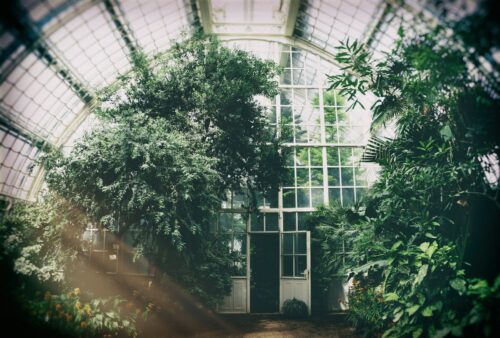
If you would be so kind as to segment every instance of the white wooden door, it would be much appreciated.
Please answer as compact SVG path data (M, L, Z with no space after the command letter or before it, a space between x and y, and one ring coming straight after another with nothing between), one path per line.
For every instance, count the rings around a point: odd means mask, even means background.
M310 231L293 231L281 233L280 240L280 309L282 312L282 305L286 300L295 298L304 301L308 307L310 315L311 311L311 278L310 235Z
M237 277L233 277L232 280L233 283L231 293L223 299L223 303L219 305L218 311L221 313L247 313L247 278Z

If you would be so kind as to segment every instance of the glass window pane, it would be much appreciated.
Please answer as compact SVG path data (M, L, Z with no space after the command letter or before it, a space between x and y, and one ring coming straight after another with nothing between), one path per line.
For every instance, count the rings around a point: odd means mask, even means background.
M308 149L306 148L296 148L296 153L295 162L296 166L309 166L309 162Z
M270 208L278 208L278 191L270 191L265 197L265 205Z
M286 177L284 183L283 181L283 186L286 187L294 187L295 185L295 180L294 176L295 176L293 168L289 168L287 169L286 170Z
M332 125L336 125L337 120L336 115L335 107L327 105L324 105L325 121L328 124Z
M232 231L231 224L232 226L232 214L228 213L221 213L219 217L219 231L225 232Z
M246 204L247 205L246 201L246 197L245 194L239 193L234 193L233 198L233 208L244 208Z
M297 230L307 230L307 222L308 218L310 215L310 213L306 212L300 212L302 213L298 213L298 223Z
M297 189L297 207L310 207L310 202L309 189Z
M286 208L294 208L296 207L295 198L295 189L283 189L283 207Z
M297 186L310 186L309 177L309 169L307 168L297 168L296 170L297 178L296 176Z
M294 94L294 104L297 105L302 105L306 103L306 90L304 89L297 89L297 88L293 90Z
M295 125L294 129L295 137L295 142L298 143L307 143L308 141L307 127L303 125L299 124L300 125Z
M291 76L292 72L293 71L289 68L285 68L282 75L280 76L282 77L281 82L283 84L288 85L292 84Z
M359 201L363 199L366 193L366 188L356 188L356 200Z
M292 90L288 89L282 89L280 92L281 105L291 105L292 101Z
M331 186L338 186L340 185L339 172L339 168L328 168L328 185Z
M335 126L326 126L325 129L326 135L325 135L327 144L328 143L338 143L337 136L337 127Z
M266 111L266 114L268 118L269 123L273 124L277 123L276 108L275 106L271 106L273 107L269 107Z
M304 273L307 267L307 260L306 256L295 256L295 275L296 277L300 277L304 276Z
M353 165L352 149L350 148L341 148L340 151L341 165L344 166L349 166Z
M312 207L316 207L320 206L324 204L323 193L323 188L311 188L312 198Z
M289 124L293 123L292 112L292 108L290 107L281 107L281 122L284 123Z
M352 205L352 204L354 201L354 189L352 188L343 188L342 191L343 202L343 206L347 206Z
M342 185L345 186L351 186L354 184L353 179L353 170L352 168L348 168L344 167L341 169L342 175Z
M295 163L295 149L286 148L286 150L288 150L285 154L286 158L285 159L285 165L288 167L293 167Z
M233 223L234 231L237 232L244 232L246 231L247 223L247 216L246 214L242 214L236 213L238 214L232 214L234 215L233 219L234 225Z
M366 174L366 170L365 168L357 167L356 169L355 167L356 185L359 186L367 186Z
M251 230L254 231L263 231L264 229L263 218L262 214L258 213L257 214L253 213L251 219Z
M279 229L278 218L278 214L274 213L268 213L266 214L265 215L266 227L266 231L278 231Z
M310 125L312 126L308 126L308 142L311 143L321 143L321 129L319 125Z
M339 165L338 149L336 148L327 148L327 162L328 166L335 166Z
M234 263L234 267L233 276L246 276L246 252L247 248L246 239L246 234L236 234L234 238L233 245L233 250L237 253L237 257Z
M323 168L311 168L311 185L314 186L322 186L323 184Z
M345 108L337 107L337 118L338 124L346 124L348 121L347 114L345 110Z
M329 188L329 201L330 205L334 205L332 204L336 203L340 204L340 188Z
M296 233L295 252L295 254L306 254L306 233L302 232L303 233Z
M321 166L323 165L322 156L322 148L310 148L309 150L310 152L311 166Z
M319 98L319 90L317 89L309 89L307 90L308 98L308 104L315 106L319 106L320 105Z
M296 213L292 212L293 213L288 212L287 213L283 213L284 220L283 218L284 224L284 231L295 231L296 229Z
M293 233L283 233L283 254L293 254L294 238L295 234Z
M283 276L293 276L293 256L283 256L283 260L282 271Z

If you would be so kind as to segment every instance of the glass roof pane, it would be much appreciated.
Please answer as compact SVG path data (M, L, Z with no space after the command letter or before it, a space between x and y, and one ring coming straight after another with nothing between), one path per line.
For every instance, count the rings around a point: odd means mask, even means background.
M89 86L93 88L102 86L113 82L117 75L130 69L130 65L125 44L113 24L103 5L99 4L91 7L69 21L60 28L56 30L48 37L48 41L54 45L58 54L63 58L66 64L70 65L73 71L86 81Z
M89 4L89 1L75 0L20 0L21 4L27 11L29 16L36 26L43 29L46 32L61 24L64 22L64 18L69 14L78 15L82 7Z
M290 0L210 0L212 25L214 33L225 34L283 34L290 6Z
M185 1L181 0L160 1L156 0L137 1L133 0L124 0L120 2L121 7L133 33L138 42L145 51L149 55L167 50L171 44L171 40L177 40L183 32L192 33L193 29L192 22L194 21L191 7L187 5Z
M3 29L5 28L0 24L0 74L5 73L9 67L14 66L20 54L25 51L25 47L16 39L14 34L11 31Z
M0 127L0 163L2 163L0 170L0 194L16 198L27 199L29 192L38 169L36 168L31 172L30 168L39 154L39 150L31 145L30 143L11 131L6 130L4 127Z
M51 69L46 64L31 53L12 71L4 82L0 84L0 105L3 115L18 124L23 128L40 137L53 142L59 137L75 116L85 105L66 83Z
M370 23L377 15L384 1L382 0L313 0L303 3L295 28L295 33L306 40L315 44L329 52L334 52L335 47L342 41L348 38L352 40L365 38L365 34L369 31Z
M429 26L429 22L427 22L422 18L418 18L406 8L402 7L399 7L387 15L377 32L374 33L373 40L371 44L373 51L373 56L376 61L385 58L385 53L391 50L395 45L396 40L399 38L398 33L399 28L403 28L407 35L412 34Z

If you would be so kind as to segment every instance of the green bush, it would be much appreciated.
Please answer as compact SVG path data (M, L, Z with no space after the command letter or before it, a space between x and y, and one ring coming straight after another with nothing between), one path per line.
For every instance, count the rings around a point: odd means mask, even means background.
M348 99L352 108L363 103L357 99L367 92L374 94L372 132L387 124L394 126L395 136L390 139L373 136L363 154L363 161L377 163L381 168L377 182L370 189L364 202L364 212L351 222L345 222L341 216L346 210L332 208L318 211L313 229L317 239L323 239L320 253L330 264L319 270L339 274L351 271L358 283L352 290L350 300L350 319L369 336L400 337L492 336L498 330L500 279L488 281L470 273L465 255L470 248L472 228L480 228L487 218L472 217L478 205L488 203L500 210L499 178L488 158L498 158L500 140L498 131L500 102L498 92L471 75L469 64L475 59L456 36L450 36L449 31L440 26L408 38L402 30L394 48L381 63L374 62L368 48L357 42L343 42L335 58L347 72L330 76L331 86ZM335 241L344 240L350 252L343 268L335 258Z
M301 300L299 300L295 298L291 299L287 299L284 303L282 309L283 314L288 318L304 318L308 316L308 308L306 304Z
M35 319L44 323L63 335L79 337L113 336L117 337L137 337L137 332L135 324L136 319L139 314L146 316L149 309L132 308L125 300L116 297L104 298L94 298L87 294L83 295L79 288L75 289L65 293L53 295L48 291L42 296L35 297L27 302L28 310Z

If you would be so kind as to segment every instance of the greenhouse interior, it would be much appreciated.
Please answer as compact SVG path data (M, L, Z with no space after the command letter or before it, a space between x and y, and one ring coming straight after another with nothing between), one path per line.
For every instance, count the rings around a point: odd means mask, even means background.
M17 337L477 337L500 337L500 132L500 12L491 0L8 0L0 13L0 248L2 321L5 333Z

